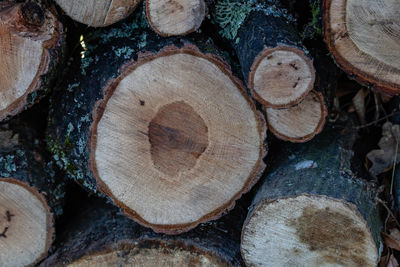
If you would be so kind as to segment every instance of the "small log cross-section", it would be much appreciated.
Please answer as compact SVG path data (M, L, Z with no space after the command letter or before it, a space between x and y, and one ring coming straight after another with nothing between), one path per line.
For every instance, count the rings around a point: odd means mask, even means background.
M1 60L0 71L0 121L9 117L15 115L36 102L48 92L52 84L55 80L61 58L63 39L62 26L53 13L44 10L33 2L28 2L24 4L3 3L0 3L0 56Z
M274 4L257 1L249 1L221 0L216 3L212 10L212 20L218 27L220 33L230 41L238 56L241 65L244 78L255 99L265 106L277 108L289 107L298 103L303 99L313 87L315 78L315 70L312 63L301 43L301 39L295 28L293 19L287 14L286 10L280 7L279 1L274 1Z
M325 124L325 118L327 115L327 109L325 105L323 95L320 93L312 90L305 98L304 100L295 106L283 109L266 108L266 115L269 129L274 135L283 140L294 142L305 142L311 140L316 135L321 132Z
M206 13L206 5L204 0L146 0L146 13L149 23L153 30L162 36L168 36L185 35L197 30L201 25Z
M8 125L0 125L0 265L7 267L20 267L33 265L46 257L53 239L54 232L53 219L54 215L60 215L62 211L61 206L61 201L63 197L63 183L57 185L52 169L46 164L40 142L32 136L31 128L7 124Z
M77 214L76 218L71 220L59 236L60 241L55 246L54 254L40 264L41 267L76 266L141 266L145 267L160 266L194 266L205 267L218 266L222 267L235 266L243 266L240 254L240 223L236 223L239 219L228 214L230 220L221 220L203 224L189 232L180 235L170 236L154 233L151 229L145 228L123 216L117 214L118 210L98 201L92 201Z
M117 206L123 208L127 216L157 231L172 234L187 231L200 223L219 217L234 206L235 201L257 181L264 168L263 158L265 154L264 140L266 135L265 121L248 96L242 83L232 76L228 66L214 54L200 52L201 41L197 46L189 40L175 37L166 39L160 37L148 28L143 29L143 34L123 35L119 31L136 27L126 25L103 30L98 35L102 44L96 47L90 42L85 45L94 48L86 53L84 58L76 58L76 66L62 92L55 99L49 127L50 148L69 175L91 191L99 191L111 198ZM93 62L82 71L81 60ZM214 47L207 44L208 52ZM144 45L136 40L145 40ZM115 38L108 37L115 32Z
M52 242L54 230L52 223L53 218L49 208L43 195L39 194L36 188L32 187L25 183L13 178L0 178L0 258L1 266L25 266L33 264L46 257L48 251Z
M275 154L276 162L272 163L274 167L257 193L250 208L248 216L244 224L242 233L241 250L243 258L247 266L355 266L359 267L376 266L379 259L380 238L381 224L378 210L375 199L376 193L366 182L359 180L351 170L350 162L353 154L351 149L354 139L346 134L344 139L339 129L331 128L306 144L286 144L279 153Z
M338 64L352 77L363 84L372 85L375 89L380 90L388 94L400 94L400 6L397 0L367 0L363 1L353 0L324 0L323 15L325 38L328 47Z
M105 27L124 19L130 15L136 7L142 0L54 0L61 8L66 14L74 20L89 26L94 27Z

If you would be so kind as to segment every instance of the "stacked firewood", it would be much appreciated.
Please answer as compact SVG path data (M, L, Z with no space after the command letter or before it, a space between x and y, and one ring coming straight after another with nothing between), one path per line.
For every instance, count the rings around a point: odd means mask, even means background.
M30 0L23 1L0 1L0 161L0 266L154 266L158 264L172 266L312 266L329 265L354 266L376 266L380 257L381 225L374 184L367 182L351 165L356 134L352 118L342 116L323 129L333 105L333 97L341 67L349 76L374 89L390 94L400 94L399 6L392 1L310 0L313 17L304 32L300 31L298 14L289 1L271 0L145 0L103 0ZM62 215L69 203L63 200L72 180L100 199L87 201L64 224ZM23 114L32 113L30 107L39 102L50 112L45 114L47 125L40 134ZM280 146L266 157L270 143ZM278 138L287 142L267 137L267 128ZM332 57L322 44L322 34ZM306 47L306 39L317 46ZM316 35L308 36L311 28Z

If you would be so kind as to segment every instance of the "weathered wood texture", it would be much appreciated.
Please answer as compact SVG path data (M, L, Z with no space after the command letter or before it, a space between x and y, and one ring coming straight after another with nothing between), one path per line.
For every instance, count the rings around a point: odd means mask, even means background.
M323 8L324 36L328 47L336 61L349 76L361 83L388 94L400 94L400 44L399 40L400 24L399 17L400 7L396 1L392 0L381 0L377 1L373 0L365 1L325 0Z
M183 0L179 1L161 0L146 0L146 15L149 23L153 30L162 36L169 36L186 35L199 29L205 17L207 8L204 0Z
M38 266L63 266L71 264L73 266L118 266L122 265L137 266L239 266L243 265L240 255L240 222L243 218L235 217L238 213L224 217L220 220L200 225L191 231L177 236L169 236L155 233L149 229L143 227L119 214L117 209L98 201L92 201L74 217L59 236L54 253Z
M63 51L64 37L62 24L57 20L57 16L49 9L44 10L38 5L33 2L21 3L0 2L0 53L2 61L0 68L0 121L8 118L18 113L37 102L45 95L49 92L57 77L63 57Z
M314 86L315 71L307 52L301 43L301 39L294 25L294 20L280 5L279 1L270 1L266 3L255 1L247 1L241 2L225 0L216 3L211 9L212 20L218 27L220 34L230 41L237 54L241 65L244 78L254 97L264 106L279 108L288 107L299 103Z
M56 178L52 166L47 165L46 156L43 150L43 143L35 137L34 131L15 119L11 123L0 125L0 242L0 261L2 266L23 266L32 265L46 256L54 237L53 217L62 214L62 199L64 195L64 184Z
M331 127L308 143L303 145L285 144L279 153L274 156L273 168L261 186L249 209L249 213L243 227L241 247L242 255L247 265L285 266L292 265L312 266L316 265L333 264L348 266L376 266L379 259L381 243L380 239L381 223L375 198L376 194L373 187L360 179L352 172L351 164L353 155L352 146L354 139L351 128L337 126Z
M135 9L138 4L140 4L141 0L72 0L54 0L61 8L66 14L74 20L89 26L94 27L105 27L124 19L130 15Z
M74 179L93 192L101 192L109 196L117 206L122 207L128 216L157 231L175 233L189 230L201 222L216 218L233 207L235 201L256 182L264 167L262 160L265 154L265 122L252 103L240 82L233 77L226 64L216 57L215 47L208 41L199 41L197 46L187 39L175 38L161 39L147 27L144 17L138 15L137 19L83 37L81 41L86 50L74 62L75 67L58 95L53 98L52 109L49 122L48 145L59 165ZM141 34L133 34L140 28Z

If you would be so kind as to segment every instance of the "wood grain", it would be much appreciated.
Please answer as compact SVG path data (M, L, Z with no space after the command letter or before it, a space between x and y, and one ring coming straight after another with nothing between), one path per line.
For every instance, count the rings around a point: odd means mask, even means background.
M400 38L400 17L399 19L400 7L396 0L366 0L362 1L350 0L325 0L324 9L325 39L331 52L338 63L348 74L352 76L361 83L371 85L375 88L389 94L400 94L400 46L399 42Z
M180 1L172 0L146 0L146 14L149 22L154 31L163 36L168 36L185 35L199 29L206 14L206 5L204 0L178 0Z
M103 27L108 26L121 20L129 16L141 1L139 0L56 0L56 2L64 11L64 12L74 20L92 27Z
M101 102L102 114L95 114L96 127L93 131L91 145L92 154L91 163L92 169L106 194L111 195L118 204L124 207L126 213L142 223L156 230L174 233L218 214L226 207L231 205L233 199L252 182L256 170L260 169L265 131L252 105L244 96L238 84L211 58L191 50L168 48L164 52L129 67L115 85L106 102Z

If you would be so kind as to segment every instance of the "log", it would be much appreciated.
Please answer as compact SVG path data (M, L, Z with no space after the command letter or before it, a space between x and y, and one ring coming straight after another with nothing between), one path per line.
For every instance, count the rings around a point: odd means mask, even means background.
M323 16L325 40L333 56L342 69L352 78L361 83L388 94L400 94L400 45L399 39L400 23L398 17L400 10L398 3L392 0L376 1L371 0L365 1L325 0L323 8Z
M314 87L315 72L312 62L305 49L301 44L301 39L293 24L293 18L287 14L280 6L277 0L273 2L277 4L267 4L256 1L247 1L241 2L230 0L223 0L216 3L212 13L212 21L217 25L222 36L229 40L236 52L240 62L244 78L254 98L266 107L282 108L292 106L300 102L309 92Z
M199 29L206 14L206 5L204 0L183 0L179 1L171 0L146 0L146 15L149 23L153 30L160 35L165 37L169 36L186 35Z
M1 266L31 266L46 257L54 237L54 228L53 219L62 213L63 184L56 178L53 170L47 163L43 149L43 145L32 133L32 129L18 123L0 124L0 252L0 258Z
M58 21L56 16L48 10L44 10L38 5L33 2L21 3L17 3L0 2L0 53L2 61L0 68L0 121L4 120L19 113L28 107L39 101L51 88L58 74L60 63L62 62L64 37L62 24Z
M65 13L75 21L79 22L88 26L95 27L105 27L124 19L128 17L135 9L142 0L104 0L100 1L96 0L55 0L55 1Z
M60 166L68 172L69 177L79 182L91 192L100 192L107 196L131 218L159 232L174 234L189 230L200 223L219 217L234 206L235 201L257 181L264 168L263 158L266 152L264 142L266 133L265 122L247 95L243 86L231 73L228 67L213 53L203 53L198 47L205 46L208 52L213 49L212 43L200 42L197 46L186 39L178 38L162 39L149 29L140 27L141 21L135 20L130 24L95 32L93 42L86 42L87 51L72 64L77 67L68 74L69 79L63 86L59 95L54 97L48 132L49 146ZM130 31L139 28L142 33L134 35Z
M41 267L48 266L137 266L243 266L240 254L240 225L237 218L231 216L226 219L204 224L187 233L176 236L170 236L158 234L118 214L118 210L99 201L93 201L79 212L76 217L69 222L61 234L53 255L40 264Z
M377 205L375 200L376 194L373 186L358 178L352 170L351 162L353 155L352 147L355 137L351 128L332 127L308 143L300 146L296 144L285 144L279 153L274 154L275 162L271 163L273 168L259 189L249 209L249 213L243 227L241 245L241 252L246 266L376 266L380 256L381 249L380 233L382 226Z
M304 100L295 106L283 109L269 108L265 109L267 118L268 128L275 136L282 140L294 142L306 142L312 139L316 135L321 132L325 124L325 118L328 113L324 102L324 98L322 94L312 90L305 98Z

